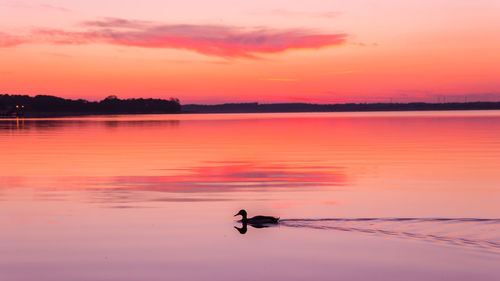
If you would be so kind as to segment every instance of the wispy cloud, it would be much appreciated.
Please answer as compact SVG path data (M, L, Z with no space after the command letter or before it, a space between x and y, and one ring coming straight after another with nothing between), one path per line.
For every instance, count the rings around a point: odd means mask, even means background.
M11 47L16 46L22 44L26 42L26 39L24 38L19 37L10 35L2 32L0 32L0 47Z
M109 18L99 21L88 21L78 25L85 30L77 31L57 29L40 29L34 30L29 38L34 38L34 41L55 44L85 44L96 43L149 48L166 48L191 50L206 55L230 58L258 58L260 54L278 53L295 49L315 49L345 44L348 35L344 33L323 33L307 29L277 29L265 27L257 27L247 28L234 26L222 25L162 24L144 21L136 21L123 19ZM25 42L13 42L9 45L21 44ZM32 42L28 39L26 43Z
M86 21L78 24L85 27L90 27L113 28L121 28L142 29L151 27L155 25L155 23L148 21L134 20L130 20L119 18L106 18L102 20Z
M9 7L17 8L22 9L39 9L56 11L61 12L71 12L71 10L67 8L60 6L45 3L37 4L30 3L22 1L5 1L5 5Z
M49 4L40 4L40 7L46 9L53 10L61 12L71 12L71 10L67 8L60 6L53 5Z

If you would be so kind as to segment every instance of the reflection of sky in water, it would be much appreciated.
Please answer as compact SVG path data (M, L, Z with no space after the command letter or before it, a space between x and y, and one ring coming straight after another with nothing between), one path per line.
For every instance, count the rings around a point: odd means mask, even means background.
M79 176L51 178L37 177L4 177L4 183L12 188L19 187L27 187L39 185L49 187L37 191L38 198L42 200L53 200L62 198L54 194L54 190L84 190L97 201L112 203L117 202L121 203L147 201L168 201L183 202L236 200L227 198L222 194L217 197L207 196L212 193L243 192L241 191L261 192L281 190L285 192L290 192L302 190L314 190L327 189L346 184L346 178L341 168L322 166L291 166L269 163L265 167L241 161L233 163L229 162L217 162L213 161L199 167L172 169L157 169L159 175L143 176L125 176L105 177ZM160 175L163 173L170 173L170 175Z
M430 221L426 218L460 218L497 219L500 212L498 203L500 152L500 113L491 112L410 113L266 114L89 117L41 120L0 120L0 144L2 151L0 182L0 206L4 255L0 259L0 274L10 280L93 280L108 276L110 280L198 280L210 276L218 280L333 280L440 280L444 275L454 280L495 280L498 275L498 247L500 232L497 221ZM251 229L243 236L234 230L234 212L245 207L251 216L261 214L279 216L284 220L281 226L262 229ZM359 220L355 218L375 218L375 220Z
M226 192L237 191L238 189L261 190L279 188L303 188L321 185L337 185L342 184L345 180L345 176L329 167L320 167L294 166L290 167L279 165L259 166L253 165L249 163L244 163L228 165L222 165L212 162L210 166L206 166L178 169L181 174L168 176L145 176L141 177L133 176L125 176L113 178L110 184L121 187L139 188L149 190L153 190L175 192Z

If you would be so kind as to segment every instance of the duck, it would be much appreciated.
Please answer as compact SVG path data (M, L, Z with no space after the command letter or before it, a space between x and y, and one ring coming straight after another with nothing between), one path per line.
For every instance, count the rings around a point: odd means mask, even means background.
M236 216L241 215L242 217L241 221L244 225L249 224L255 227L264 226L266 225L277 224L279 223L279 216L278 218L270 216L255 216L251 218L247 218L247 214L246 210L242 209L234 216Z

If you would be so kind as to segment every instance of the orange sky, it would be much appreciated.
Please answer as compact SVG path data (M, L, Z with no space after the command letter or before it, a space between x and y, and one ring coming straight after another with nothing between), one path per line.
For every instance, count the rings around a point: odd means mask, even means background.
M14 94L49 94L72 98L101 99L111 94L121 97L177 97L184 103L208 103L253 101L266 102L289 101L323 102L426 101L449 101L500 100L500 40L499 1L489 0L467 1L462 0L412 1L318 1L254 1L236 4L232 1L220 0L205 2L188 0L183 2L154 0L134 1L57 0L35 1L0 0L0 92Z

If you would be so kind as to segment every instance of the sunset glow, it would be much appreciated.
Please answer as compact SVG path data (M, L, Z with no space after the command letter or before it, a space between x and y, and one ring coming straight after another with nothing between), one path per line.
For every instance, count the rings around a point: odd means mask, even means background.
M346 0L242 0L0 0L0 224L2 228L1 281L52 281L277 280L390 280L415 280L497 281L500 274L500 72L500 0Z
M329 103L334 102L483 101L498 101L500 81L500 40L499 1L490 0L470 1L442 0L429 2L384 0L380 1L256 1L236 3L228 0L202 1L170 1L148 0L139 2L128 0L94 1L28 0L0 0L0 92L12 94L46 94L72 98L99 100L111 94L121 97L178 97L182 103L261 102L308 102Z

